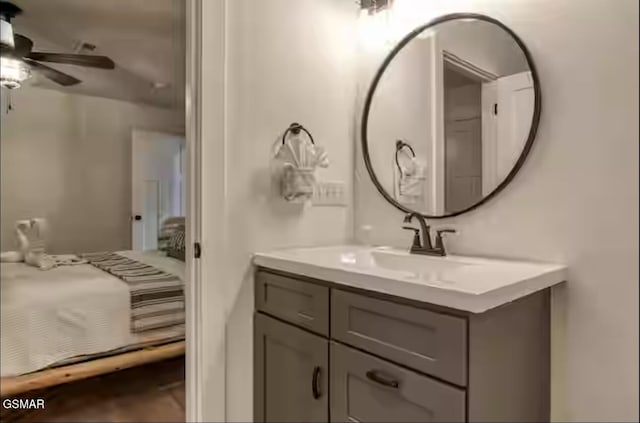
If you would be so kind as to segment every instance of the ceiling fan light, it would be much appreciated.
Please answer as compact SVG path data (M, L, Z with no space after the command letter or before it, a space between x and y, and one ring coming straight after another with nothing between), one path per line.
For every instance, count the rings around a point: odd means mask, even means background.
M0 57L0 86L11 89L19 88L24 80L28 79L32 75L29 66L22 61L17 59L4 57Z

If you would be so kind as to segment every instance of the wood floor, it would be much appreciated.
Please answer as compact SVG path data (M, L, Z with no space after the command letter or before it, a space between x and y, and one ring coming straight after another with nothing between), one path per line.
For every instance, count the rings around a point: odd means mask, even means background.
M182 357L68 384L26 394L18 398L45 398L45 410L13 412L3 409L0 415L1 422L159 422L185 422L185 388L184 375L185 363Z

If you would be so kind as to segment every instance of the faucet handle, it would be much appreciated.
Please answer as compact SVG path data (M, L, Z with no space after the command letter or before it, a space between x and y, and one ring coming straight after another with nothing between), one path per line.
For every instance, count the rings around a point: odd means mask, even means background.
M443 234L450 233L454 234L458 232L454 229L446 228L444 229L440 229L436 231L436 238L435 247L436 249L440 249L444 251Z
M444 229L440 229L436 231L437 235L440 236L444 233L450 233L454 234L458 232L454 229L446 228Z
M420 230L412 227L407 226L403 226L402 229L406 230L410 230L414 231L414 236L411 249L412 248L421 248L420 234Z

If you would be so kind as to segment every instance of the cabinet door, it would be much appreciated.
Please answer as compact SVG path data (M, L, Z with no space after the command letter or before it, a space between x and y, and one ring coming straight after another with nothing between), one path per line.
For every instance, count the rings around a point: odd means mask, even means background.
M255 421L278 422L328 422L328 340L264 315L257 313L255 317L254 382L254 407Z
M335 422L465 422L465 391L437 381L428 377L343 345L331 342L331 418Z

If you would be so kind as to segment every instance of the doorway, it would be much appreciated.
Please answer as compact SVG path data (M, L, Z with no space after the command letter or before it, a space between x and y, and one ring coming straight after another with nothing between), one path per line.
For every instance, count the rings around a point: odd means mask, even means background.
M184 136L165 133L139 130L132 131L132 249L139 251L157 250L161 226L167 219L185 216L186 208L186 180L184 176L185 162L185 147L186 141Z
M445 213L452 213L462 210L478 202L482 197L482 85L485 81L467 69L448 60L444 60L444 104L445 134L444 138L445 154Z
M193 170L192 146L197 144L194 130L197 86L189 77L185 82L184 69L194 68L193 21L185 16L185 1L170 0L138 2L132 6L125 0L91 2L15 0L25 12L15 20L16 28L33 39L39 48L63 51L73 48L66 41L90 39L96 44L84 53L109 56L117 67L101 70L70 67L62 69L81 82L73 86L58 86L35 75L13 94L16 106L9 117L3 115L3 145L9 139L24 155L13 161L22 169L37 169L43 194L21 195L30 203L15 212L25 217L44 216L50 221L57 241L47 244L47 254L77 253L87 256L100 253L124 256L145 276L156 275L158 270L183 280L184 299L176 295L186 309L189 352L185 379L185 321L133 330L133 295L126 280L89 262L80 263L57 279L66 286L75 283L80 270L88 272L87 281L96 281L98 292L88 292L80 299L77 290L62 290L50 283L45 287L53 293L69 292L69 297L55 303L57 314L64 317L66 306L78 317L81 305L105 317L106 335L84 328L75 331L73 347L60 353L45 343L45 337L23 336L38 341L52 362L32 364L36 368L5 373L7 378L28 377L46 384L22 384L47 389L52 398L62 392L74 392L73 397L86 395L87 402L60 403L57 411L47 395L49 418L71 421L93 413L105 422L112 418L104 409L118 409L118 420L156 419L165 418L174 421L193 421L193 399L198 393L188 385L189 401L185 399L185 385L194 384L195 327L202 320L194 310L198 296L194 295L198 282L192 244L200 238L192 223L198 215L197 196L188 194L196 179L184 177ZM158 226L169 216L187 217L187 252L181 260L158 250ZM131 414L151 406L150 396L172 406L172 415L165 408L161 415ZM122 388L129 400L114 390L97 388L106 377ZM163 389L157 389L149 379L158 376ZM10 126L14 129L8 139L4 130ZM43 166L30 160L34 157L42 158ZM50 377L51 372L64 374L64 378ZM133 376L127 380L125 368L130 368ZM22 334L29 328L14 325ZM16 362L25 362L25 355L17 357ZM188 0L187 11L195 2ZM17 200L2 203L17 205ZM89 49L84 43L77 49Z

